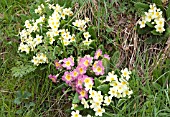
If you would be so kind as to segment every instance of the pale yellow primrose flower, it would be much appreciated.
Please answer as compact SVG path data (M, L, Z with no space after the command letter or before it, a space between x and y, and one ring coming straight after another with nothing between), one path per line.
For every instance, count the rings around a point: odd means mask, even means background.
M106 104L107 106L111 103L112 99L112 97L110 96L105 96L104 99L105 106Z
M79 114L79 110L75 110L77 111L72 111L71 113L71 117L81 117L83 116Z
M103 108L99 107L94 109L96 117L97 116L102 116L105 111L105 109Z
M144 28L146 25L145 26L146 22L147 21L143 20L138 22L140 26L140 28Z
M71 110L73 110L79 105L76 104L72 104Z
M130 77L131 71L127 71L129 70L126 68L123 70L121 70L122 76L126 78L127 82L128 81Z

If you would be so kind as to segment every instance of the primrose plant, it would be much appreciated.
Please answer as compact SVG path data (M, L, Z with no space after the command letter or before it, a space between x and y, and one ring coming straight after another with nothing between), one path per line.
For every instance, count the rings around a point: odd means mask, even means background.
M165 30L164 26L165 24L165 19L163 17L163 13L160 8L158 8L157 9L156 4L151 4L150 3L148 12L145 12L145 15L141 18L143 19L138 22L140 26L140 28L143 28L147 25L151 27L154 27L156 31L156 32L161 33L163 33Z
M65 58L62 60L57 60L56 59L55 64L57 71L61 71L61 73L54 75L50 74L49 77L54 83L59 82L60 80L64 81L67 85L69 88L70 86L72 90L72 94L76 94L75 95L70 97L73 101L72 102L71 113L71 117L80 117L85 116L89 117L96 116L104 116L104 113L107 113L106 108L113 104L113 99L116 98L118 99L126 97L130 97L133 92L130 88L128 82L130 78L131 71L130 71L126 68L120 71L112 71L107 73L105 72L107 68L104 64L107 60L108 63L110 59L109 55L105 54L103 56L101 49L98 49L95 53L94 57L89 56L91 55L86 55L83 57L78 57L77 60L72 57ZM88 109L92 111L92 113L88 113ZM82 114L85 110L86 114Z
M34 10L35 15L34 17L30 19L25 21L25 23L24 27L19 33L19 34L21 41L18 50L32 56L32 63L37 66L44 63L48 63L50 61L54 60L56 56L60 57L61 58L66 57L68 54L67 49L72 47L83 46L81 45L86 46L88 47L92 41L90 33L87 30L88 24L87 24L90 20L86 16L84 20L78 19L79 20L74 20L73 14L74 14L71 9L72 8L64 8L57 4L56 5L52 4L49 3L51 2L46 1L46 2L38 6L38 8ZM52 57L49 56L50 53L54 53Z

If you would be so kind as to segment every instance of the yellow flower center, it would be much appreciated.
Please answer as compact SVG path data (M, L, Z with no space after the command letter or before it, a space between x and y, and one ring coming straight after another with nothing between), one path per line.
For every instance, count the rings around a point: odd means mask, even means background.
M84 97L86 93L85 90L83 90L80 92L81 96L83 96Z
M98 58L101 54L99 51L97 54Z
M124 81L122 81L122 85L126 85L126 82Z
M82 85L82 81L80 80L78 80L78 84L81 85Z
M83 81L86 83L90 83L90 78L87 78Z
M159 16L159 12L156 12L156 16Z
M140 23L143 25L146 23L143 21Z
M117 86L119 84L117 82L113 82L113 86Z
M159 24L162 25L164 23L161 21L159 21Z
M89 63L87 59L84 63L86 67L87 66L88 66Z
M78 117L80 115L76 114L75 113L74 117Z
M115 92L116 91L112 90L112 94L115 94Z
M129 74L126 72L124 72L123 75L126 76Z
M103 111L99 108L98 111L99 113Z
M57 62L55 62L55 66L58 67L61 65Z
M97 71L100 72L102 71L101 67L97 67Z
M66 64L66 66L70 66L71 62L70 64L70 61L67 61Z
M56 24L53 28L55 28L53 29L57 28Z
M67 75L66 76L67 81L70 81L71 80L71 76L69 74Z
M56 82L55 78L51 78L52 81L55 82Z
M129 92L128 89L127 91L126 89L125 94L127 94L128 96Z
M113 77L110 78L112 82L114 80L116 79Z
M107 101L110 102L111 102L111 101L109 97Z
M162 27L158 27L158 30L161 31L162 29Z
M73 41L76 39L73 37L70 39Z
M80 73L83 73L83 68L79 68Z
M76 71L72 74L75 76L77 76L78 73Z

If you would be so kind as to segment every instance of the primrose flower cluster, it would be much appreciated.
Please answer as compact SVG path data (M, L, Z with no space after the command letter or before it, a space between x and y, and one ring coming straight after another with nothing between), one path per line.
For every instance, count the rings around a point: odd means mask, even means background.
M97 58L101 57L105 58L106 57L102 55L102 51L100 49L96 51L95 57L91 57L90 55L86 55L83 57L79 57L77 61L77 67L75 61L73 57L63 58L65 59L58 61L57 59L55 62L56 69L66 69L63 76L62 75L62 80L64 81L76 91L79 95L79 99L85 98L88 99L88 92L92 87L94 83L93 80L95 79L87 75L87 72L91 73L91 72L95 74L95 76L103 75L104 73L104 69L105 69L103 65L102 64L102 60L96 59L93 58ZM48 77L54 81L53 79L58 79L55 77L50 77L53 75L51 75ZM108 59L110 59L108 55L107 58Z
M36 19L25 20L24 30L23 28L19 33L19 34L21 41L18 50L22 52L26 52L26 54L30 54L31 52L35 54L40 53L47 55L49 51L47 47L51 47L54 49L55 46L59 46L63 49L62 47L65 46L71 45L71 44L76 42L76 34L80 32L81 31L83 32L81 36L82 36L82 40L79 44L81 43L85 45L89 45L92 41L90 38L91 36L88 31L86 31L88 21L89 23L89 18L86 17L85 20L76 20L70 25L67 24L71 22L70 17L74 16L73 15L73 11L72 13L71 8L64 8L57 4L56 5L52 4L51 5L48 0L46 2L40 5L39 5L37 9L35 9L35 13L36 13L38 18ZM37 63L37 58L33 57L32 61L35 65L39 66L39 63L45 63L48 61L38 62ZM43 50L39 48L42 47L46 49L45 51L41 51ZM74 26L74 32L72 29Z
M149 6L150 8L147 13L146 11L145 14L142 18L142 20L138 22L140 26L140 28L144 28L145 27L147 22L149 22L154 25L156 25L154 27L156 30L156 32L163 33L165 30L164 26L165 22L165 20L162 15L162 11L161 10L157 8L155 4L153 4Z
M86 109L91 109L93 110L95 114L93 115L98 116L103 116L103 114L106 110L105 107L110 105L113 99L113 98L117 98L126 97L126 96L130 97L133 92L134 91L130 90L128 81L130 77L131 71L127 71L129 70L126 68L122 70L121 71L121 75L119 79L117 74L113 71L108 73L105 80L103 80L101 85L104 84L110 84L107 86L110 86L108 93L104 94L103 95L101 91L98 91L93 88L90 89L88 93L88 99L84 98L81 99L81 103L84 107ZM78 114L81 113L77 110L74 111L74 109L79 105L77 104L72 104L72 108L71 109L73 110L71 114L72 114L72 117L76 117L76 115L81 117L82 115ZM92 116L88 114L87 116L89 117L93 117Z
M97 89L95 86L94 78L101 76L104 76L104 72L105 68L104 69L103 63L101 59L106 59L110 60L110 59L109 55L105 54L103 55L101 50L99 48L95 53L94 57L89 56L91 55L86 55L83 57L79 57L76 63L73 57L65 58L64 59L59 61L57 59L55 62L55 66L57 70L62 69L66 69L66 70L62 76L62 80L67 84L72 87L73 91L75 91L78 95L79 99L81 103L74 104L73 103L71 108L72 110L71 114L72 116L70 117L82 117L79 110L76 110L76 106L83 105L84 109L91 109L94 111L94 115L86 115L87 117L98 116L103 116L103 114L106 110L105 107L109 106L111 103L113 98L119 98L126 97L126 96L130 97L133 92L130 88L129 85L128 81L130 78L131 71L130 71L126 68L122 70L120 74L117 74L117 73L113 71L108 73L104 80L98 79L102 86L104 84L108 86L109 88L107 93L103 93L102 90ZM56 82L58 75L57 76L53 75L49 75L49 78L54 82Z

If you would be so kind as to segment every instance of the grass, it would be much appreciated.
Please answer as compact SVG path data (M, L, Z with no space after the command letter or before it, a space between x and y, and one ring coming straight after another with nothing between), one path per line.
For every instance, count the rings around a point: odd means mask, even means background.
M135 14L135 10L132 6L134 4L128 4L128 0L115 2L114 7L106 1L99 3L94 0L92 4L82 0L78 1L74 0L72 3L73 6L77 1L79 6L74 6L75 10L81 8L79 18L83 15L90 16L93 25L97 27L97 32L100 43L107 45L105 48L112 56L116 51L120 54L114 56L116 68L123 68L126 66L133 70L133 74L134 76L130 83L134 93L131 99L117 101L112 111L115 115L115 117L131 116L136 117L168 117L170 114L170 68L170 61L163 53L166 45L148 45L141 41L143 37L139 37L135 32L134 27L137 17ZM47 77L51 71L44 72L44 70L38 71L36 73L30 73L22 78L13 77L11 69L19 64L23 63L17 52L19 39L17 35L20 27L21 29L23 21L20 16L23 14L29 15L29 10L33 0L28 1L26 0L1 0L0 3L0 55L0 63L1 64L0 71L0 117L13 117L17 116L32 117L46 116L44 117L58 116L63 117L68 115L66 109L70 108L70 101L61 93L59 91L58 87L49 81ZM136 38L136 40L132 39Z

